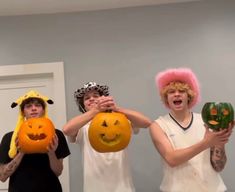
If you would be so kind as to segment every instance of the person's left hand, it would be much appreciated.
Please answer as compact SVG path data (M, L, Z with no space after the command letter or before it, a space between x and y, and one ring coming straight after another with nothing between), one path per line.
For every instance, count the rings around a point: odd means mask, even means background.
M58 138L56 134L55 134L52 140L48 146L47 148L48 152L48 153L55 152L58 146Z

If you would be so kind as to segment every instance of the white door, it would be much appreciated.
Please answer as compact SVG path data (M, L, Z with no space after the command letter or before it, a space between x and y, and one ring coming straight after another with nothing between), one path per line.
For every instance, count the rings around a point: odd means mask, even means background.
M14 130L16 123L18 115L19 107L11 108L11 103L30 90L37 90L42 94L48 97L54 101L54 105L48 105L48 115L55 125L57 129L61 129L66 121L65 91L64 82L64 70L62 62L58 62L54 63L32 64L22 65L18 65L0 66L0 132L0 141L4 134L10 131ZM64 169L60 179L64 192L69 192L69 175L68 158L64 158ZM4 183L0 182L0 191L7 191L8 185L8 181Z

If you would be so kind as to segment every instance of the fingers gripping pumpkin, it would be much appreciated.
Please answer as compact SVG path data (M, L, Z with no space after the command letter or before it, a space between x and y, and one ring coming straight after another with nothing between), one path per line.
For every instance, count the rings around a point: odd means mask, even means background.
M114 152L119 151L125 148L129 144L131 136L131 126L129 121L124 114L119 113L115 112L101 112L96 115L91 122L88 133L89 139L91 145L96 151L101 152Z
M229 103L225 103L207 102L209 103L205 103L202 109L202 118L205 124L209 126L208 127L215 131L217 131L221 128L227 128L229 127L229 123L233 122L234 118L234 111L232 105Z
M29 154L34 153L45 153L47 152L47 148L49 144L52 140L54 135L55 135L55 128L52 122L47 118L42 117L44 118L31 118L27 120L22 124L18 133L18 139L21 152L22 151L25 153Z

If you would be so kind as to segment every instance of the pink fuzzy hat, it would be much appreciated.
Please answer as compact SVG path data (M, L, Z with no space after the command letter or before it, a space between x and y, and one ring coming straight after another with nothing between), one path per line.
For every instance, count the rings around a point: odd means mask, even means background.
M176 68L174 69L168 69L164 71L158 73L155 78L156 85L160 93L162 89L166 86L171 82L178 81L183 82L188 84L195 93L195 96L189 106L190 108L192 107L200 101L200 90L199 83L195 74L188 68Z

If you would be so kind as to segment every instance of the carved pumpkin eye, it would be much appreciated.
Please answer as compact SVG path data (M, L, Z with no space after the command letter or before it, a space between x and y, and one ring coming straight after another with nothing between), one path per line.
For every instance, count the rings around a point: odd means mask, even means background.
M212 108L210 111L210 114L213 115L217 115L217 109L216 108Z
M107 121L103 121L102 126L104 127L108 127L108 126L106 122Z
M89 140L91 145L96 151L101 152L112 152L119 151L125 148L129 143L131 136L131 126L129 122L129 121L124 114L113 112L101 112L103 113L98 113L93 119L90 124L88 132Z
M222 128L228 128L230 123L234 120L234 111L232 105L229 103L225 103L207 102L209 103L205 103L202 109L201 115L202 113L202 118L205 124L209 126L208 127L215 131L221 130L219 129Z
M118 125L120 123L117 119L114 124L114 125Z
M55 128L52 122L47 118L31 118L26 121L22 124L18 133L19 146L23 152L28 154L33 153L45 153L47 152L47 148L49 144L52 140L54 135L55 135Z
M229 115L229 111L227 109L223 109L222 112L224 116L225 116Z

